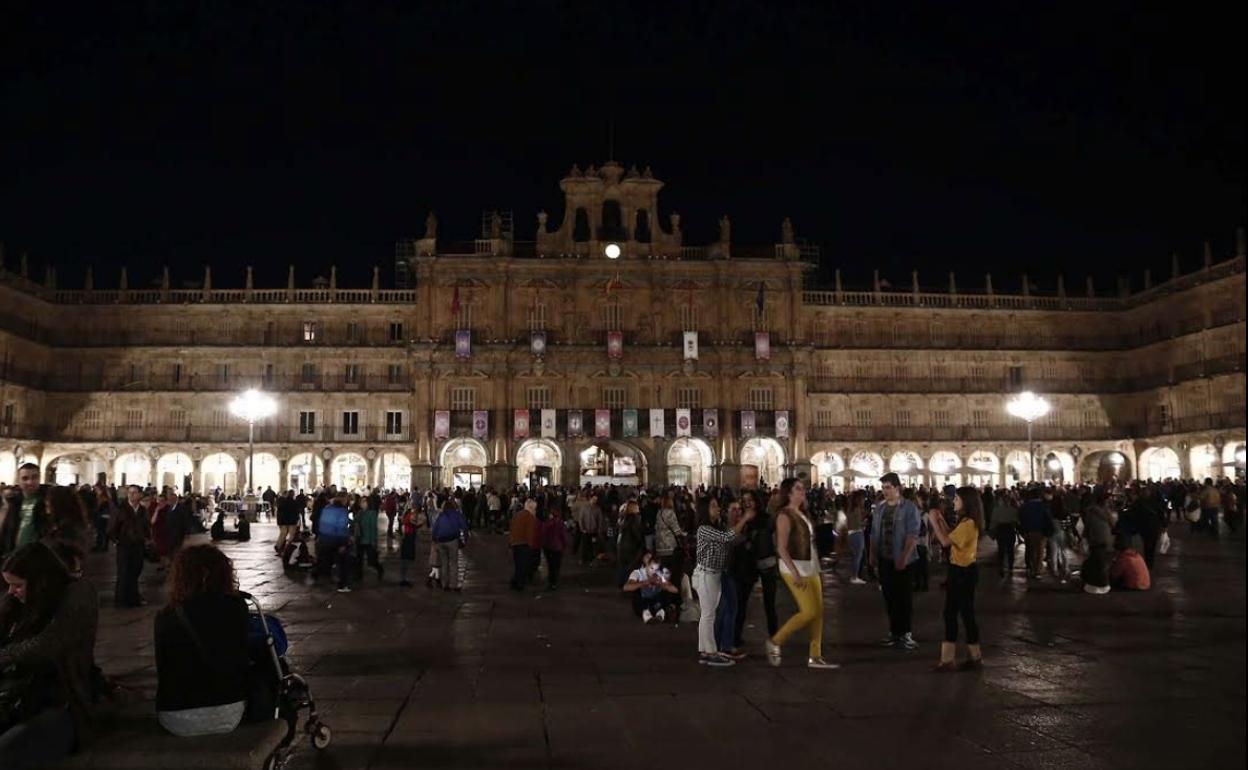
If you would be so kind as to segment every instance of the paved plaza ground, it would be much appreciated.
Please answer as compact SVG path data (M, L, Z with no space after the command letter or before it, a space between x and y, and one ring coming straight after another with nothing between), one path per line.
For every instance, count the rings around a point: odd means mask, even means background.
M803 641L795 638L778 670L757 655L729 670L696 664L696 624L643 626L613 587L611 569L567 566L560 591L509 592L510 558L501 536L483 534L470 543L467 590L460 594L397 586L397 547L385 553L386 583L380 586L371 572L357 591L341 595L284 575L271 549L276 527L260 524L250 543L223 545L238 567L241 583L283 619L291 641L290 660L308 677L333 733L333 746L319 754L304 742L292 762L296 768L647 768L838 768L1054 768L1243 768L1245 760L1245 568L1243 538L1216 541L1179 534L1170 553L1160 557L1152 592L1092 596L1046 583L1028 588L1021 576L1004 585L986 566L977 598L987 666L982 674L931 674L942 626L940 576L934 572L930 592L916 596L915 622L921 650L909 653L875 647L887 624L876 586L850 586L843 576L825 575L826 655L844 666L833 673L806 670ZM90 573L100 583L102 612L97 657L105 671L154 694L152 618L164 595L150 570L144 575L146 609L112 609L112 556L91 556ZM757 593L751 602L748 641L761 648L761 608ZM794 608L782 587L781 618Z

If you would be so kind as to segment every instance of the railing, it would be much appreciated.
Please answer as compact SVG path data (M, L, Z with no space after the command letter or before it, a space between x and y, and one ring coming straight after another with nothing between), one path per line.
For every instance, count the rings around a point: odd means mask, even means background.
M808 429L809 440L830 441L961 441L965 440L988 441L1025 441L1027 437L1026 426L1022 422L975 426L816 426ZM1135 435L1129 427L1119 428L1108 426L1078 427L1034 425L1033 438L1038 441L1073 440L1115 440Z
M262 375L232 375L220 377L209 374L191 374L176 378L170 375L145 375L131 381L123 374L89 375L45 375L22 371L16 380L20 384L36 387L52 392L230 392L253 388L277 392L406 392L412 389L414 380L405 373L401 377L392 378L387 375L361 375L357 377L321 374L306 376L302 374L283 374L266 377ZM0 372L0 379L9 379L4 372Z
M248 441L248 430L245 424L226 426L172 425L151 425L71 426L57 431L47 426L28 426L23 437L40 437L50 440L75 441L205 442L239 443ZM318 426L310 431L301 430L300 425L270 424L257 424L255 432L256 443L341 442L404 442L412 440L412 432L406 426L397 433L387 432L385 425L362 425L353 433L344 432L341 426Z
M1221 430L1245 427L1245 414L1243 410L1228 412L1224 412L1178 417L1164 422L1151 419L1145 426L1145 435L1164 435L1193 432L1205 430Z
M815 333L812 343L818 348L869 349L939 349L960 350L1118 350L1123 348L1124 340L1120 335L1045 335L1025 334L1012 330L1002 334L987 334L976 332L933 334L925 330L895 334L866 331L860 335L846 329L830 333Z
M344 332L319 331L315 340L305 340L301 332L288 329L271 331L261 328L230 332L223 329L213 329L207 332L194 330L184 332L154 329L125 329L109 330L95 328L84 330L58 330L48 336L50 342L56 346L69 348L84 347L188 346L213 347L307 347L400 348L409 344L406 338L393 339L381 334L360 334L353 337Z
M356 304L409 304L417 302L417 291L413 289L343 289L313 288L309 289L202 289L55 290L51 292L51 301L57 304L197 304L204 303L227 304L318 304L333 303Z
M813 377L808 380L807 391L815 393L1007 393L1026 389L1046 393L1122 393L1135 383L1128 380L1085 378L1027 378L1015 385L1006 377L975 378L899 377Z

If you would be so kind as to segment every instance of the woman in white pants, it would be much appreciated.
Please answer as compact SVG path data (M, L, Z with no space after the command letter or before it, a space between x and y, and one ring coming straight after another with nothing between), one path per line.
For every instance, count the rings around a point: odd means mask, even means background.
M754 508L749 509L729 530L722 527L718 501L711 497L699 506L699 525L696 531L696 566L693 576L693 588L697 592L700 609L698 632L699 663L715 666L731 666L735 664L735 659L718 651L715 635L715 617L721 594L721 584L733 542L742 532L754 515Z

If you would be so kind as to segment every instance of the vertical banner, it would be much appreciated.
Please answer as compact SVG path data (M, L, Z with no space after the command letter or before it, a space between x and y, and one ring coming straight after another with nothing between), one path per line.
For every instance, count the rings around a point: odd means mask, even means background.
M768 361L770 358L770 349L769 332L765 331L755 331L755 351L756 359L760 361Z
M752 410L743 410L741 413L741 435L746 438L755 436L755 412Z
M437 439L444 439L449 438L450 430L450 411L435 411L434 428L434 437Z
M582 414L581 410L568 410L567 419L567 424L568 436L577 437L583 436Z
M638 411L635 409L625 409L623 413L622 421L623 437L638 437Z
M649 409L650 437L661 437L665 435L664 412L662 409Z
M600 438L610 438L611 413L609 409L596 409L595 414L594 426L595 428L595 437Z
M530 430L529 421L529 411L526 409L514 409L513 432L514 439L524 439L528 438Z
M775 411L775 433L777 438L785 438L789 437L789 411Z
M703 435L707 438L715 438L718 434L718 424L717 409L703 409Z
M544 438L556 438L556 410L552 409L541 409L541 436Z
M698 359L698 331L686 331L683 333L684 339L684 354L683 356L685 360L694 360Z
M531 334L531 354L538 357L545 356L547 340L545 331L533 331Z
M457 330L455 334L455 353L457 358L462 359L470 359L472 354L471 330Z
M676 436L691 436L691 409L676 409Z
M488 438L488 411L484 410L475 410L473 413L473 438L484 439Z
M607 338L607 347L608 357L612 359L621 359L623 355L623 335L622 331L609 331Z

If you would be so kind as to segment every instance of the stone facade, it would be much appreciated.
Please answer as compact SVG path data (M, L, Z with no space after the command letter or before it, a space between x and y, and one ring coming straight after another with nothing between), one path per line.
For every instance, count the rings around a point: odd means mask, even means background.
M651 173L612 164L573 170L561 182L566 212L557 227L540 211L533 241L518 241L493 218L469 245L440 244L432 215L424 238L399 244L411 289L338 289L335 277L310 290L272 288L213 289L210 272L195 290L130 289L123 273L119 289L58 290L53 270L42 285L0 266L0 406L0 481L10 481L17 462L30 458L58 481L90 480L103 471L113 480L234 487L246 484L247 427L227 411L231 396L249 386L275 394L280 413L256 427L257 485L374 484L397 486L528 480L576 483L588 472L620 478L633 469L642 483L751 483L796 473L842 488L894 468L914 481L999 483L1028 478L1026 428L1004 411L1011 394L1029 388L1053 402L1052 415L1034 425L1037 472L1051 478L1230 474L1244 439L1245 278L1242 236L1235 254L1137 293L1038 292L1024 275L1022 293L959 289L951 273L947 291L889 287L877 279L869 290L808 287L817 251L799 242L788 219L776 230L780 241L762 248L735 247L726 215L715 244L685 246L677 214L659 218L660 183ZM542 410L555 410L554 435L542 439ZM610 436L595 437L595 416L605 408ZM651 410L663 410L664 433L651 437ZM485 438L474 438L474 412L486 414ZM688 410L689 436L677 436L678 410ZM530 424L529 437L516 436L517 410ZM469 332L469 350L457 350L457 332ZM688 332L696 332L696 359L687 354Z

